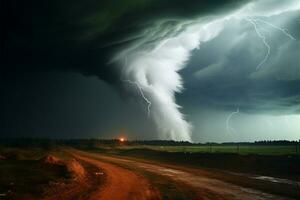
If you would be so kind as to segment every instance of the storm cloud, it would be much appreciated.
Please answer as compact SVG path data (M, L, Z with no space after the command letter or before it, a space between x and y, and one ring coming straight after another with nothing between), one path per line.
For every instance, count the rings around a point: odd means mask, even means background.
M194 95L190 100L196 104L200 101L226 110L240 107L245 112L252 112L261 113L268 112L276 115L285 111L285 113L298 113L300 87L299 86L299 71L300 35L296 28L299 27L299 11L291 11L287 12L275 12L276 16L259 17L265 21L290 32L294 39L292 39L281 31L265 23L258 23L259 30L263 32L270 47L270 54L267 59L259 69L257 69L258 64L263 60L267 53L267 48L257 34L252 24L243 19L233 19L225 22L223 31L213 40L206 43L198 50L194 52L186 69L183 73L186 81L187 93L192 92L186 96Z
M295 114L299 112L300 77L299 66L299 37L299 14L300 1L290 0L282 2L269 0L245 1L228 0L204 1L191 0L187 1L176 0L171 2L154 0L132 1L42 1L11 1L4 1L1 12L1 55L1 88L3 96L9 94L7 85L21 83L20 79L49 71L77 72L85 76L94 76L111 85L119 93L120 98L137 102L147 116L147 107L151 107L149 117L144 119L151 121L155 124L160 139L191 140L192 126L195 119L189 116L191 109L200 113L203 106L209 109L227 112L239 108L242 113L251 114L267 113L273 115ZM264 35L271 49L270 54L259 70L255 69L266 55L266 48L250 20L263 20L257 23L257 27ZM263 22L288 30L295 39L294 41L281 31Z

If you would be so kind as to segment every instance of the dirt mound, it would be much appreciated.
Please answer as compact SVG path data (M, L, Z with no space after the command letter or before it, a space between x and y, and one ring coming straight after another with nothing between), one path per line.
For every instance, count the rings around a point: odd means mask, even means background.
M78 178L80 179L84 177L85 177L85 170L84 168L77 160L73 159L71 160L66 163L67 169L73 176L74 178Z
M54 156L50 155L47 155L40 159L40 162L46 164L62 164L62 161L58 158Z

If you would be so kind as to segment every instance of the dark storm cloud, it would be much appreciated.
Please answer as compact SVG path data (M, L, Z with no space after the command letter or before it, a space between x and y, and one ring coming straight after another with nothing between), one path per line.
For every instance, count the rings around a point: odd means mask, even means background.
M65 0L27 1L5 0L1 2L1 60L0 86L1 92L0 107L2 127L9 132L15 124L17 132L21 133L23 128L29 132L35 127L37 135L42 130L57 132L63 132L70 135L74 132L80 136L80 132L88 132L93 126L98 132L105 130L98 127L104 124L112 127L124 123L129 129L143 123L138 132L148 133L156 131L150 121L142 117L136 117L131 121L115 119L120 115L126 118L131 109L127 107L121 115L119 110L127 106L120 103L120 97L116 95L114 89L119 87L122 67L116 68L114 64L127 65L124 58L131 57L128 74L138 79L143 77L139 70L146 66L139 66L134 69L132 61L140 61L148 64L145 79L150 80L143 89L147 97L162 97L163 105L153 101L151 111L155 116L159 110L163 114L157 121L166 132L170 132L169 127L175 127L179 133L183 130L176 127L170 117L177 119L188 124L182 116L172 94L180 91L181 81L177 67L181 69L187 61L187 67L182 72L186 89L179 99L183 109L192 108L196 113L198 105L217 110L235 110L238 105L242 112L254 113L290 113L299 112L300 97L299 46L300 33L299 22L300 17L298 11L291 11L297 0L276 1L270 0L253 1L225 0L204 1L196 0L126 0ZM253 9L243 11L245 15L257 16L261 15L263 19L288 29L298 41L292 41L281 33L269 27L265 29L272 47L271 55L260 71L254 70L265 54L266 49L250 24L238 14L226 21L222 16L249 2L254 2ZM96 86L97 79L88 80L80 76L69 82L69 87L64 87L66 75L56 84L56 75L48 75L54 71L62 71L70 75L77 72L86 76L95 76L116 87ZM170 38L172 40L158 54L163 56L151 57L149 49L156 48L160 42ZM124 86L131 89L144 110L145 103L136 89L129 84ZM189 36L188 28L200 21L196 30L201 39ZM120 63L109 61L125 49L125 54L121 55ZM83 96L75 94L76 100L70 99L70 95L63 93L67 91L76 93L77 89ZM147 52L149 57L136 56L135 52ZM175 114L165 111L171 104L175 109ZM166 93L152 93L158 88L164 88ZM171 48L175 46L185 50L178 53ZM98 92L84 93L87 89L96 88ZM44 111L45 118L40 119L40 109ZM166 70L159 64L166 64L171 70ZM197 43L201 44L199 50L190 51L196 47ZM142 114L135 110L131 115L138 116ZM165 63L165 58L175 62ZM215 25L206 28L211 21ZM216 19L224 20L219 25ZM52 106L55 101L59 106ZM33 122L40 123L36 127ZM74 124L78 125L78 129L74 128ZM94 99L90 105L89 99ZM177 63L183 64L178 67ZM52 79L55 83L51 84Z
M131 139L140 138L137 133L142 132L149 135L149 139L155 137L155 134L148 134L154 132L144 113L137 106L123 101L118 96L117 92L113 90L109 85L95 77L87 77L77 73L53 72L40 72L37 74L31 74L31 77L26 77L19 79L17 84L12 84L0 85L1 92L9 86L9 90L5 94L1 96L0 113L0 137L35 137L68 138L94 137L109 138L117 137L121 133L127 134L129 131Z
M233 9L241 5L242 1L230 0L204 1L192 0L188 1L178 0L173 1L155 0L130 0L126 1L120 0L69 0L65 1L57 0L48 0L44 1L32 0L26 1L6 0L1 2L1 37L1 75L1 95L5 97L0 99L1 121L6 127L2 131L14 130L32 132L32 127L36 127L36 132L45 130L33 122L40 124L41 121L37 115L24 121L26 115L30 116L34 113L39 113L40 107L36 107L30 102L39 100L43 93L36 88L36 84L45 84L42 79L51 79L55 82L55 77L44 72L53 71L78 72L87 76L95 76L113 85L117 88L121 87L120 72L109 62L114 54L120 49L144 38L148 30L154 35L148 42L149 46L157 44L157 41L176 35L185 30L185 26L180 27L183 20L188 20L197 16L212 15L216 16L223 12ZM56 121L58 113L49 111L44 113L48 115L42 123L50 125L45 127L52 127L51 122ZM50 97L58 95L56 89L47 91ZM45 101L42 97L45 106L52 105L53 97ZM75 121L72 112L62 109L68 116ZM62 105L68 106L65 100L66 96L60 95ZM63 132L73 131L66 125ZM85 105L84 97L77 99ZM111 116L120 114L112 111ZM127 124L128 128L137 122ZM104 90L99 90L99 94L103 95ZM87 128L87 120L82 120ZM16 96L21 92L22 99ZM95 116L100 122L102 117ZM76 114L80 114L80 110L76 109ZM82 90L83 86L79 86L78 90ZM117 123L113 117L109 117L113 121ZM18 126L13 128L14 124ZM42 80L36 81L37 78Z
M267 49L251 24L245 20L231 20L226 24L224 29L217 38L202 45L200 49L195 51L187 67L182 71L185 82L186 88L185 94L180 97L181 104L190 105L203 104L215 109L234 110L238 107L244 112L257 113L290 114L295 113L299 113L300 75L300 44L299 26L296 19L300 17L299 11L292 11L275 16L262 18L265 20L279 27L283 26L296 40L290 38L279 30L263 24L259 24L260 31L264 31L267 41L271 48L270 56L258 71L256 68L266 54Z
M232 9L238 5L240 1L231 0L223 1L200 1L192 0L188 2L179 0L174 1L142 0L119 1L121 0L99 1L91 0L83 1L75 0L61 1L57 0L47 1L43 1L31 0L27 1L5 0L2 4L1 16L2 20L1 33L1 62L4 67L3 76L9 76L20 71L25 71L47 69L71 70L90 75L95 75L104 80L111 82L117 82L119 81L111 66L106 66L113 52L120 46L119 42L137 38L139 33L146 26L158 19L166 17L171 18L185 18L218 10Z

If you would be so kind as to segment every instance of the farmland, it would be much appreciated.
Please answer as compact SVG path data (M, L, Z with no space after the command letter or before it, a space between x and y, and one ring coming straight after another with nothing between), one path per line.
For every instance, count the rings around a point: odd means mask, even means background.
M188 146L160 146L146 145L142 145L130 146L120 147L120 149L148 149L160 151L171 152L197 153L232 153L244 155L252 154L263 155L295 155L300 154L300 145L244 145L214 145L206 144L208 145Z

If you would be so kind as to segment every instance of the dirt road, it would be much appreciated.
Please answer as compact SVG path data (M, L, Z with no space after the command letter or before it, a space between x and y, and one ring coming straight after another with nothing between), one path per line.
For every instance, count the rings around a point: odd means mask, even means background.
M137 200L160 199L159 192L156 191L144 177L138 175L131 171L106 162L100 161L84 153L77 152L76 154L73 154L74 157L82 161L86 162L95 166L99 168L99 174L105 173L106 177L106 181L103 187L101 187L90 196L90 200L124 200L126 199Z
M97 167L105 173L107 177L107 182L101 187L95 193L91 195L91 199L112 199L116 200L121 199L123 200L128 199L160 199L161 197L157 189L153 186L151 186L151 182L144 177L136 173L137 168L139 172L144 171L154 175L158 175L182 186L190 188L195 195L197 199L210 200L208 199L219 200L232 200L236 199L247 200L287 200L287 198L265 193L257 190L242 187L218 180L183 170L158 165L134 160L121 158L110 156L106 156L99 154L77 151L72 153L77 159L82 160Z

